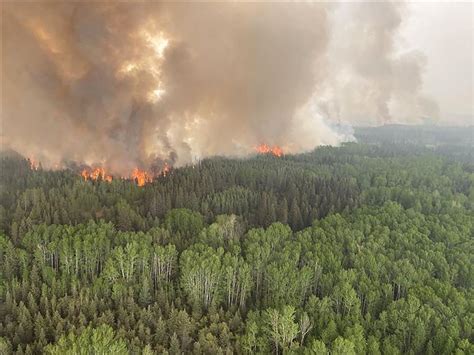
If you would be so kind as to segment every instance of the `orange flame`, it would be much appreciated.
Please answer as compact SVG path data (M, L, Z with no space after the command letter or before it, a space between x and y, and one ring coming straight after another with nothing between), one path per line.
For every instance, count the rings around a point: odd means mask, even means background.
M135 168L132 173L131 178L135 180L136 180L138 186L144 186L146 182L147 183L152 182L153 180L152 176L151 176L145 171L138 168Z
M269 145L265 144L260 144L260 145L256 147L256 151L261 154L271 154L277 157L280 157L284 155L283 150L281 147L274 145L276 146L270 147Z
M147 183L151 183L155 177L161 175L166 176L172 171L172 167L166 163L165 163L162 170L158 173L154 174L148 172L144 170L139 169L138 167L134 169L130 175L130 179L134 180L139 187L143 186ZM90 168L86 168L81 171L81 175L84 180L98 180L99 178L104 181L111 182L113 178L111 175L106 174L105 168L98 167L94 169Z
M35 159L31 158L28 158L28 161L30 165L30 169L33 170L38 170L39 168L39 161L38 163Z
M170 172L171 171L171 167L168 165L169 164L165 162L162 172L163 176L167 176Z
M100 167L99 167L92 170L88 169L83 169L82 173L81 171L81 176L86 180L98 180L100 176L103 181L111 182L112 181L112 177L111 175L107 175L104 168Z

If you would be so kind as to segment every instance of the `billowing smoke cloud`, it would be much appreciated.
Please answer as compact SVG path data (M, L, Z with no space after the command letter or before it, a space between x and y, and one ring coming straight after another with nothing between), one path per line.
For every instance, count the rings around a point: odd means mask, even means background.
M319 144L336 144L348 138L327 121L337 119L350 120L366 114L384 121L392 119L391 105L404 108L406 117L419 112L423 103L418 94L421 87L420 56L413 54L395 57L393 41L400 23L400 10L396 5L364 6L347 6L358 21L342 30L353 37L341 38L334 19L346 11L342 6L334 9L323 4L283 3L233 3L175 4L136 3L132 4L5 4L3 20L3 143L24 154L52 164L67 161L104 165L112 172L127 176L134 167L149 168L165 163L186 164L195 158L218 154L231 155L247 155L260 143L279 145L291 152L310 149Z
M425 57L418 51L400 52L398 34L404 18L410 15L405 3L382 3L368 2L346 4L337 7L331 14L331 39L328 51L328 75L317 94L316 100L320 108L331 118L352 123L369 124L378 124L394 122L403 123L421 123L427 120L437 119L438 109L436 103L422 95L422 70L425 64Z

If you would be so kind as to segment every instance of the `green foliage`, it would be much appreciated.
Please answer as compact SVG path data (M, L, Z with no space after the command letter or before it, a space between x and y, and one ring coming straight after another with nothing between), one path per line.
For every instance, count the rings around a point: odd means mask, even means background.
M95 329L90 327L83 330L79 336L72 333L66 336L61 337L56 344L48 345L45 349L45 353L53 355L78 354L82 354L86 355L93 354L106 354L127 355L130 353L127 349L125 341L116 337L112 328L106 325L102 325Z
M260 157L245 160L207 159L192 167L180 168L142 188L127 180L86 182L71 171L31 171L26 160L2 156L0 203L0 353L92 354L97 353L167 354L196 353L413 354L472 354L474 265L474 167L472 149L458 146L429 148L404 144L368 145L353 142L338 148L324 146L310 153L282 158Z
M295 308L291 306L284 306L281 312L275 309L268 309L265 313L267 331L273 341L278 353L278 348L282 348L284 352L290 350L298 333L298 325L295 321Z

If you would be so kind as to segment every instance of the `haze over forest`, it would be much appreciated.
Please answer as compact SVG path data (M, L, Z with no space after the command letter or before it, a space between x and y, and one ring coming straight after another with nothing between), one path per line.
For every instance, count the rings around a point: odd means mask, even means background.
M253 152L259 144L277 145L289 153L308 151L321 144L336 144L353 139L350 127L357 125L378 125L390 123L462 125L473 124L472 64L472 4L349 3L345 4L309 3L216 3L200 4L142 3L138 4L22 3L2 3L3 76L2 147L9 147L50 167L64 166L65 161L105 166L111 172L127 176L133 168L152 169L165 163L178 166L212 155L243 156Z

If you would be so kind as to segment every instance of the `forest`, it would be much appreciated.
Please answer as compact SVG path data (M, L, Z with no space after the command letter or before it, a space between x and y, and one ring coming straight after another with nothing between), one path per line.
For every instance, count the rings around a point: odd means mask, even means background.
M345 354L474 354L474 146L472 130L450 130L447 139L429 129L409 136L400 128L392 128L390 136L373 127L356 131L357 140L337 147L322 146L308 153L278 157L266 154L240 159L215 156L175 170L141 187L131 180L86 181L72 169L55 170L31 169L30 161L13 152L2 152L0 165L0 354Z

